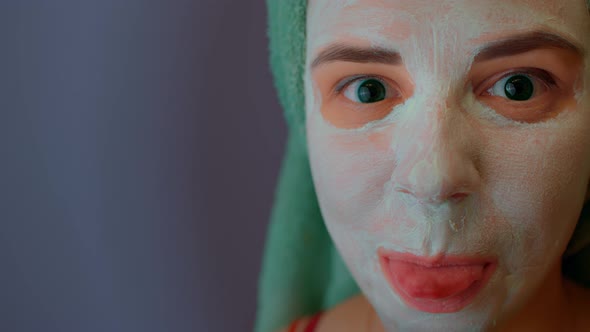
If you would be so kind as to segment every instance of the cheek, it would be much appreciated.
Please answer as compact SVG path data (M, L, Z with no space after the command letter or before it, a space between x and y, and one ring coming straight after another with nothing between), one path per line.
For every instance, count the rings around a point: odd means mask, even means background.
M580 125L574 126L572 121L565 121L559 128L533 129L520 135L515 135L505 131L515 129L490 130L484 131L487 143L481 158L484 197L482 199L490 214L495 216L504 224L502 233L506 238L499 237L498 241L504 242L505 255L512 264L522 264L522 260L527 260L527 265L538 266L552 263L552 257L559 257L563 252L577 222L583 201L588 173L588 154L585 148L588 137ZM517 265L512 265L509 269L518 269Z
M376 210L378 205L382 199L384 185L390 178L394 167L393 160L393 152L388 148L391 135L391 127L379 132L367 133L340 133L338 129L332 127L323 120L318 112L313 112L308 122L308 136L311 166L318 196L326 221L348 224L352 226L366 225L371 213Z

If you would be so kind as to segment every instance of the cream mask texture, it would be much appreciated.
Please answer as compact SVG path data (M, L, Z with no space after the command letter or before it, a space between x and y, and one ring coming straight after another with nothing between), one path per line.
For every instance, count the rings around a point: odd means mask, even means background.
M572 235L583 205L590 176L590 111L588 59L590 20L585 1L483 0L434 1L428 0L369 0L361 1L309 0L307 18L307 58L305 80L307 137L312 173L322 214L333 240L354 277L388 331L488 331L517 315L543 290L547 292L560 287L560 259Z

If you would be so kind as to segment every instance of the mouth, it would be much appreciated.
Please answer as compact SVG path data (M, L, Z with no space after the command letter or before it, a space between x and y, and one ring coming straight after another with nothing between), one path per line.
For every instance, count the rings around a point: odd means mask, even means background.
M389 284L400 297L405 304L412 308L429 313L450 313L460 311L473 301L476 296L486 285L497 265L496 259L476 257L439 255L432 257L421 257L410 254L391 251L380 248L378 252L381 268Z

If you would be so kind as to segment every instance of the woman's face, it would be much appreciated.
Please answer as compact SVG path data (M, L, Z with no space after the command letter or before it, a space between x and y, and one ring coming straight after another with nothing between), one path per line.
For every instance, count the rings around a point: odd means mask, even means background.
M310 0L307 13L306 126L312 172L321 210L329 231L350 270L386 326L402 328L469 330L488 327L516 312L535 294L551 271L555 271L575 227L582 207L590 173L590 108L588 59L590 23L585 1L541 0L457 0L453 1L409 0Z

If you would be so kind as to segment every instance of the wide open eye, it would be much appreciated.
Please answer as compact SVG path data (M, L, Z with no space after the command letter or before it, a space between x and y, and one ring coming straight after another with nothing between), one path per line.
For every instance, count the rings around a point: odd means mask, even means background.
M387 85L375 78L357 78L343 87L343 93L345 97L354 102L367 104L370 103L375 103L384 100L392 94L388 90Z
M546 81L542 79L535 78L534 76L522 73L518 73L514 74L511 74L504 77L495 83L487 92L490 95L505 98L514 101L527 101L543 92L554 82Z
M413 88L405 74L390 68L370 67L365 71L374 72L382 72L386 75L374 73L358 73L361 69L357 63L341 70L333 70L333 80L326 78L323 85L328 89L324 89L321 111L326 120L338 127L349 129L362 127L368 123L386 118L392 112L396 105L403 104L405 95L411 95ZM318 82L322 82L321 75L316 72ZM400 86L395 79L397 79L407 86Z
M529 123L541 121L555 115L557 105L565 99L561 81L556 80L555 76L551 73L545 70L537 68L519 68L493 76L482 83L476 86L475 93L479 95L480 100L496 112L506 118L519 122L527 122Z

